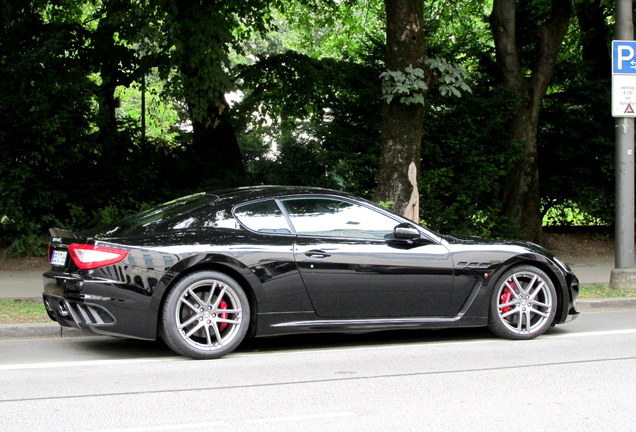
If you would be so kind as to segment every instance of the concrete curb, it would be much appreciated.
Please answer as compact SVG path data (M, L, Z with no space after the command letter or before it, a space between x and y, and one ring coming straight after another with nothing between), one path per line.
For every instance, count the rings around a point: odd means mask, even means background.
M1 324L0 325L0 339L21 338L69 338L89 336L97 336L88 332L84 332L75 328L63 327L53 322L48 323ZM577 307L580 312L596 312L606 310L636 309L636 297L625 297L623 298L585 299L577 301Z
M0 339L17 338L63 338L85 336L91 336L92 334L84 332L75 328L63 327L53 321L49 323L31 323L9 324L0 324Z
M597 311L602 309L606 310L621 309L631 309L636 308L636 297L620 297L616 298L609 298L589 299L577 300L577 308L582 312L590 312Z

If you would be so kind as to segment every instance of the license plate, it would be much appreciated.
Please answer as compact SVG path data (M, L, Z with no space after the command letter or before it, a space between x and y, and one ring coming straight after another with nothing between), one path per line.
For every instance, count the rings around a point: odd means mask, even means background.
M64 266L66 261L67 256L67 252L66 251L62 251L56 250L57 251L53 251L52 256L51 254L50 264L54 266Z

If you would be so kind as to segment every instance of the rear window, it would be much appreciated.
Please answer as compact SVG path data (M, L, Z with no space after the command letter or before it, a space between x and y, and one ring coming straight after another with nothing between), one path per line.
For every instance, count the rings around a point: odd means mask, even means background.
M211 216L213 220L215 215L201 208L215 202L218 198L216 195L201 193L180 198L160 205L125 219L118 224L97 230L99 233L97 237L107 238L108 237L141 234L149 232L191 228L208 224Z

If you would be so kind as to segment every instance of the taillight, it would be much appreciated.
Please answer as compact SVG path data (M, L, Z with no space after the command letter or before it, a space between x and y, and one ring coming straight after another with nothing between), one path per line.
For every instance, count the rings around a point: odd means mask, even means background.
M80 244L69 244L68 250L75 264L81 269L92 269L114 264L120 262L127 256L128 252L123 250L112 248L92 245Z

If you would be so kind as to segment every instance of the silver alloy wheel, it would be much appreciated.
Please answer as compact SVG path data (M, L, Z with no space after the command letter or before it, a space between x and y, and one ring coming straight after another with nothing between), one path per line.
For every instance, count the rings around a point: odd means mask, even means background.
M183 291L179 297L174 313L178 333L187 344L199 350L208 351L216 351L232 343L240 332L243 315L241 303L237 294L232 287L221 281L213 279L203 279L193 284Z
M555 298L551 284L544 276L532 271L522 270L510 275L500 284L496 294L497 304L496 308L499 320L508 331L519 336L530 336L536 333L540 333L548 327L554 317Z

